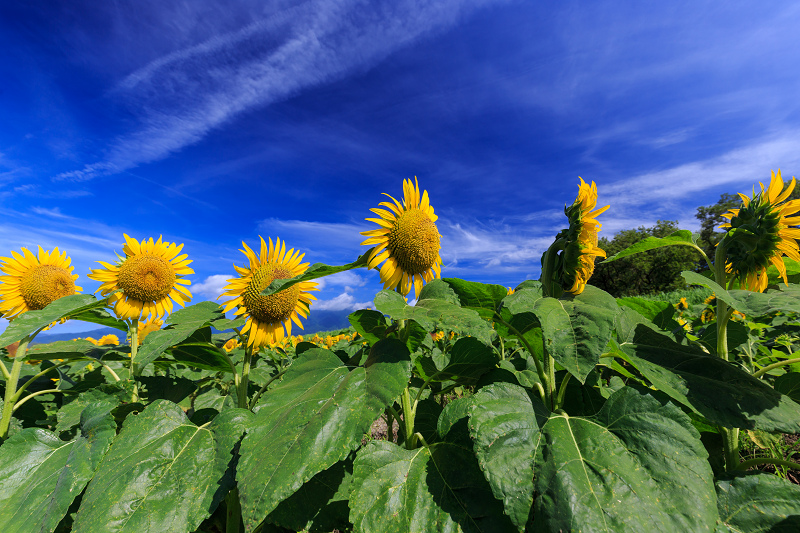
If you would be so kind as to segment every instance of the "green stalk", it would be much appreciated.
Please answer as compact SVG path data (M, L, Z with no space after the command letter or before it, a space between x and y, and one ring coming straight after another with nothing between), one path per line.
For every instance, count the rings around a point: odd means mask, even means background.
M536 365L537 373L542 384L548 384L548 379L541 361L534 355L535 353L531 346L520 332L510 324L504 321L499 315L495 314L496 322L503 324L506 327L516 336L525 347L531 355L531 357ZM539 391L542 402L546 405L548 405L547 396L544 389L540 384L539 386Z
M410 450L415 448L417 443L417 438L414 431L414 420L415 414L411 404L410 393L408 387L405 387L401 396L401 401L403 414L405 445L406 449Z
M245 350L245 354L240 382L238 388L238 406L247 409L248 407L248 400L247 395L249 383L249 374L251 365L252 353L252 349L249 345Z
M139 398L138 391L138 384L135 378L140 373L136 366L135 360L138 350L138 319L133 318L129 327L130 339L131 361L130 359L129 376L132 381L133 379L133 390L131 398L132 403L138 402Z
M563 407L563 403L565 394L567 389L567 385L572 376L571 374L567 372L560 385L554 409L559 409Z
M226 496L226 533L239 533L242 520L241 506L239 498L238 487L234 487Z
M45 375L51 371L75 361L76 360L71 360L58 363L38 373L26 381L15 393L12 398L12 402L16 402L21 396L24 391L34 382L41 377Z
M800 470L800 464L787 460L775 458L755 458L740 463L736 468L740 470L746 470L749 468L762 464L771 464L790 468L796 470Z
M43 390L32 393L23 398L16 403L13 408L12 412L17 410L21 406L29 400L37 396L47 394L55 393L64 391L60 389L46 389L48 390Z
M35 334L33 336L29 336L21 341L17 350L9 377L6 381L5 394L2 415L0 419L0 442L7 440L11 418L15 402L14 398L17 392L17 387L25 354L29 344Z
M771 364L754 373L753 376L759 379L761 376L774 369L791 364L800 363L800 358L793 358L795 359L790 359Z

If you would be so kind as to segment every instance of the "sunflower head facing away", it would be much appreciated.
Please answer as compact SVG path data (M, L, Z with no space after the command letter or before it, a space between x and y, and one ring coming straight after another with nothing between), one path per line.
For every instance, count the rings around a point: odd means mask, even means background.
M148 317L164 317L173 311L173 300L182 307L193 298L187 287L191 282L183 277L195 272L188 266L191 262L186 254L179 255L183 245L163 242L161 236L156 242L152 238L140 242L124 234L126 243L123 247L124 256L115 264L98 261L104 268L92 270L88 277L102 283L98 290L104 296L115 291L109 301L118 317L125 319L138 319Z
M421 193L415 176L414 183L409 179L403 182L404 197L402 203L385 193L392 201L378 203L388 209L375 208L369 209L381 218L367 218L366 220L378 224L379 228L361 233L368 238L361 245L375 245L368 259L368 268L375 268L382 262L380 277L385 289L398 287L403 296L409 294L413 285L417 298L425 283L441 276L440 235L435 223L438 218L430 204L427 191Z
M796 185L794 177L785 189L779 169L777 173L773 172L770 184L767 188L760 182L761 190L750 197L740 194L743 203L739 209L733 209L723 215L731 221L720 226L729 230L724 239L727 260L726 269L738 281L740 288L763 293L768 284L767 268L771 264L775 266L784 282L787 283L786 269L782 257L785 255L796 261L800 261L800 250L796 239L800 237L800 229L790 227L800 225L800 216L794 216L800 209L800 200L786 201Z
M59 252L58 248L54 248L52 252L44 251L40 245L37 257L26 248L22 248L22 254L12 251L12 258L0 257L0 270L4 275L0 275L0 314L7 319L12 319L20 314L30 310L40 310L61 297L74 294L82 289L74 284L79 275L72 273L71 260L65 252Z
M240 250L248 259L249 265L241 267L233 265L239 277L228 280L226 291L218 299L228 295L233 298L223 303L225 313L237 307L235 315L244 315L247 319L242 331L248 335L247 345L256 348L266 345L275 345L285 337L291 335L292 323L303 329L299 316L307 319L310 305L316 298L309 292L319 290L316 282L301 282L279 292L269 295L263 295L262 291L275 279L288 279L302 274L308 269L308 263L300 263L305 255L293 249L286 250L286 244L278 238L275 243L269 238L269 245L261 238L260 253L256 253L243 242L244 250Z
M588 281L593 274L595 257L606 257L605 251L597 247L598 243L598 234L602 226L595 218L606 211L610 206L596 209L597 199L597 186L592 180L591 185L585 183L580 177L580 183L578 196L572 205L565 208L565 213L569 220L569 229L564 232L566 241L561 257L559 271L560 284L564 290L574 295L582 293Z

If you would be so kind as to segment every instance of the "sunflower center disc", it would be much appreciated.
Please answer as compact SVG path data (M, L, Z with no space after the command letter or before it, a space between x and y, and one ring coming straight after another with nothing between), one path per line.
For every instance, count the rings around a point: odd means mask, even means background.
M75 293L75 286L73 278L66 269L53 265L39 265L23 276L20 287L22 298L31 310L40 310L59 298Z
M418 209L414 209L402 213L397 219L389 233L387 246L391 254L396 260L403 271L410 275L420 274L431 268L437 259L440 247L439 234L435 224L425 213Z
M300 295L300 284L296 284L286 289L271 295L262 295L261 293L274 279L287 279L293 277L292 272L283 266L268 263L263 265L253 272L252 278L243 295L243 302L249 314L261 322L271 323L282 322L289 319L294 310Z
M128 258L120 267L118 277L118 284L127 297L144 302L148 301L155 302L169 295L173 287L176 277L174 270L168 261L160 257L145 255L139 255Z

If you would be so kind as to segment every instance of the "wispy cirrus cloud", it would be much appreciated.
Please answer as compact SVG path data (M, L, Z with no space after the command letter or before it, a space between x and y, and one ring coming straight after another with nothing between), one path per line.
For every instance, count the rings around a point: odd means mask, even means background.
M201 139L210 131L246 110L285 99L304 89L339 79L348 74L365 70L395 51L428 34L451 26L471 12L497 0L404 0L378 5L344 0L339 2L311 1L271 15L227 34L215 36L200 44L173 52L152 62L129 75L119 83L109 96L132 105L138 115L139 127L129 134L118 137L108 149L104 160L87 164L83 168L58 174L54 179L82 181L131 169L141 164L159 160Z

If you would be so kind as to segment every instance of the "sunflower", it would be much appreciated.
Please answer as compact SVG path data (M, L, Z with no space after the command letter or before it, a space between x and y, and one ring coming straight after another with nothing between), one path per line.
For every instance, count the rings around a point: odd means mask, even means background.
M260 254L255 252L243 242L244 250L240 250L249 259L249 266L241 267L233 266L240 277L227 280L226 292L218 297L233 296L231 300L223 303L225 313L237 307L235 314L247 316L247 320L241 332L248 334L247 345L256 348L266 345L276 345L283 337L291 335L292 321L303 330L299 317L307 318L310 306L315 297L308 292L318 290L316 282L301 282L272 295L262 295L262 291L275 279L288 279L304 273L308 267L308 263L300 263L305 255L293 249L286 250L286 244L278 238L274 244L269 238L269 247L261 237Z
M182 307L193 298L186 285L192 283L183 277L194 272L188 265L192 262L186 254L179 255L183 245L163 242L161 236L155 243L152 238L139 242L124 234L126 243L123 247L124 256L114 265L105 262L97 261L105 268L92 270L88 277L103 283L97 290L104 296L113 292L109 301L118 317L125 319L139 319L145 317L164 317L173 311L173 300Z
M715 313L713 309L707 308L702 311L701 316L701 322L706 323L713 321L715 318Z
M788 283L785 266L782 257L785 255L796 261L800 261L800 250L796 239L800 237L800 229L789 227L800 225L800 216L789 217L800 211L800 200L786 201L794 189L796 183L794 177L784 191L784 183L779 170L772 173L770 185L767 189L761 182L761 192L753 194L752 198L741 194L742 206L722 215L731 221L720 226L720 228L730 228L725 238L727 259L726 269L739 283L740 288L762 293L768 286L767 268L771 264L776 267L784 283Z
M715 293L712 293L711 295L707 297L704 301L705 304L711 306L716 306L716 297Z
M119 345L119 339L116 335L112 334L108 334L103 336L97 340L97 346L114 345Z
M578 197L570 207L565 208L565 213L569 220L570 226L566 233L566 242L561 258L561 286L568 292L574 295L582 293L588 281L593 274L595 257L606 257L605 251L597 247L598 241L598 234L602 226L595 218L606 211L610 206L596 209L597 199L597 188L595 182L587 184L579 176L580 182Z
M381 218L369 218L365 220L377 223L379 228L360 233L368 238L361 245L375 245L368 258L368 268L376 268L380 263L384 262L380 269L380 277L385 289L398 287L403 295L409 294L413 285L417 298L422 288L423 284L441 276L440 235L435 223L438 218L430 204L427 191L423 191L421 195L416 176L413 183L410 179L402 181L404 195L402 203L385 193L393 202L379 202L389 210L377 208L369 209Z
M75 285L78 275L72 273L71 260L65 252L60 252L56 246L51 253L38 246L38 258L26 248L21 248L22 254L12 251L12 258L0 257L0 269L5 275L0 276L0 313L4 318L11 319L29 310L40 310L61 297L74 294L83 289Z
M687 310L689 306L687 301L685 297L682 297L677 304L674 304L675 309L679 311L680 312Z
M138 330L137 341L138 345L142 344L147 336L152 332L160 330L163 325L162 321L155 317L152 317L150 320L138 322Z

